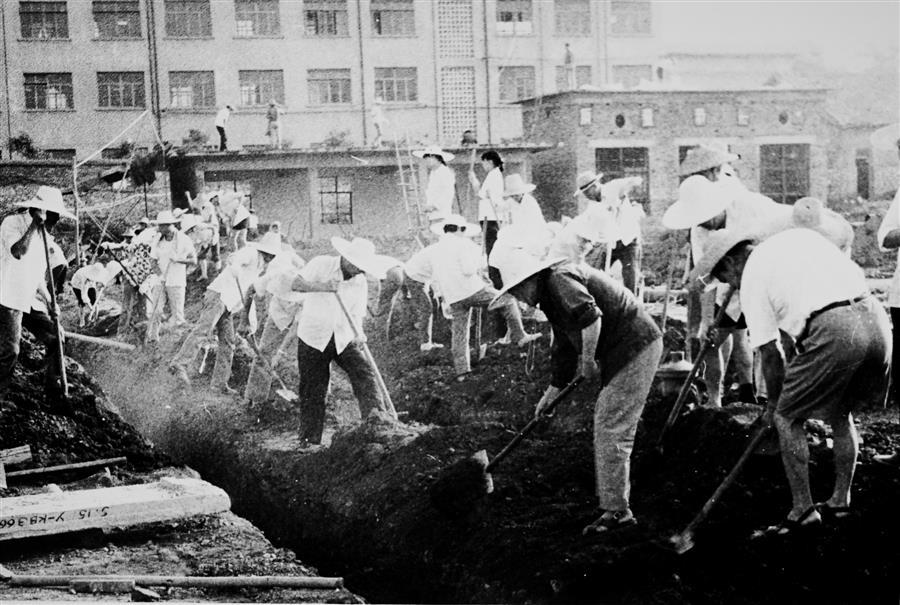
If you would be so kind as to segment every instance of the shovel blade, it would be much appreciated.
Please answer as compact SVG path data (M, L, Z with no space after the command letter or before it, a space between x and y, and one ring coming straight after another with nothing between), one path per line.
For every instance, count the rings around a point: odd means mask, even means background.
M693 538L692 532L685 531L670 537L668 541L668 545L676 554L680 555L684 554L693 548L695 544Z

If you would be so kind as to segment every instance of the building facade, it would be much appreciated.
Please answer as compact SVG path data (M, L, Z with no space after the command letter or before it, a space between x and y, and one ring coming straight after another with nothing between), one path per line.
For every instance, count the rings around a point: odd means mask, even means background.
M0 137L4 141L24 133L51 156L91 153L128 128L142 113L149 110L165 139L178 143L194 129L216 143L213 122L217 108L229 104L237 108L227 127L231 148L266 144L266 108L272 99L283 107L282 136L288 147L307 148L335 143L365 147L376 139L375 122L387 119L385 138L457 145L464 130L472 130L479 142L493 144L522 137L521 113L514 101L589 84L636 83L654 74L654 3L643 0L0 0L0 76ZM154 139L140 124L124 135L143 146Z

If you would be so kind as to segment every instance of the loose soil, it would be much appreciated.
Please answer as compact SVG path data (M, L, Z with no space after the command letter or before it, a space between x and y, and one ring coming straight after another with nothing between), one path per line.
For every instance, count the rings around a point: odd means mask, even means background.
M591 437L592 388L585 384L550 423L524 442L494 473L495 491L460 516L442 514L429 502L428 487L451 465L480 449L496 454L528 418L549 377L547 340L537 348L535 368L528 370L524 353L514 348L492 349L468 382L452 382L446 321L439 319L435 334L448 348L422 355L409 331L388 344L381 321L368 323L369 343L387 381L403 424L375 415L361 423L344 376L336 369L331 393L325 447L302 448L297 438L298 410L277 402L247 410L237 402L208 395L200 378L191 390L181 392L160 364L139 357L124 360L85 346L79 357L123 407L123 413L147 431L160 448L230 492L236 512L255 522L276 544L292 549L327 575L343 575L352 590L378 602L729 603L854 603L893 602L897 597L900 477L872 462L872 456L900 447L900 431L894 413L867 410L860 419L863 444L855 482L852 516L807 535L751 539L752 532L782 519L791 503L779 456L755 456L698 532L694 549L680 556L660 547L693 518L741 453L749 438L748 420L759 412L751 406L691 410L676 423L663 458L654 455L653 441L673 400L651 396L639 427L634 455L632 504L640 524L607 537L583 537L580 529L595 518ZM826 499L832 479L828 429L810 423L811 474L816 500ZM162 342L159 361L179 343L175 335ZM401 308L397 320L408 328L412 318ZM679 342L677 334L666 337L673 347Z

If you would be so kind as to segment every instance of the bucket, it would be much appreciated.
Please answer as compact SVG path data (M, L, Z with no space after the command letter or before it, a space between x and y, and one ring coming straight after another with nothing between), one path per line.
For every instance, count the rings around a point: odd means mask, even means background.
M670 397L678 394L693 367L692 364L685 359L685 355L683 351L670 352L666 361L659 366L656 375L656 389L659 395L663 397Z

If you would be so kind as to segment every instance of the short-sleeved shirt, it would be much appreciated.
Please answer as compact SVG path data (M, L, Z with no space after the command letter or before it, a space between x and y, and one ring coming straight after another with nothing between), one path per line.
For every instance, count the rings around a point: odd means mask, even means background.
M444 219L452 213L452 207L455 196L456 177L452 169L445 165L441 164L429 174L425 195L425 204L434 208L428 212L428 219L434 221Z
M412 257L403 264L404 271L408 277L416 281L424 283L430 283L433 279L433 269L432 258L436 251L436 244L432 244L415 253Z
M779 338L779 329L796 338L802 334L811 313L835 302L852 300L869 292L862 269L834 244L817 232L803 228L795 228L773 235L758 245L749 256L742 275L740 291L741 303L748 329L751 346L757 348Z
M319 351L324 351L332 337L334 337L336 350L339 355L354 338L354 332L337 301L334 292L307 292L304 298L303 309L299 317L297 334L300 340ZM344 278L339 256L319 256L310 260L300 272L301 277L308 282L326 282L339 279L338 291L357 327L361 329L366 310L368 285L364 274L358 274L348 280Z
M37 291L48 270L41 236L39 230L32 233L27 252L18 260L12 255L11 248L26 232L31 224L32 219L28 211L7 216L0 225L0 305L26 313L30 311Z
M519 202L513 201L509 202L510 224L527 228L538 229L546 225L540 206L535 198L530 194L524 194Z
M255 286L258 279L265 269L265 264L258 250L254 247L249 246L232 253L228 265L213 281L207 289L218 293L228 312L235 313L241 309L251 286Z
M480 187L478 194L479 199L478 214L478 220L497 221L505 221L507 212L506 202L503 196L504 187L503 174L501 170L496 167L489 171Z
M554 341L551 353L552 374L551 385L562 388L573 379L577 370L577 361L581 351L581 331L601 317L601 331L595 355L601 369L603 385L607 384L621 369L647 346L661 337L659 328L633 295L622 285L602 272L584 264L566 263L548 270L538 290L538 304L553 327Z
M431 256L432 274L434 280L437 284L446 304L451 304L464 299L478 292L485 287L485 283L478 273L481 263L481 249L466 237L445 232L434 246L434 250Z
M165 277L165 286L186 286L187 267L184 263L172 262L176 259L183 260L197 257L194 245L190 237L177 230L172 240L167 240L161 236L151 248L151 257L157 261L161 275Z
M877 234L879 245L884 252L889 250L883 246L885 239L890 232L900 228L900 190L898 190L894 197L889 209L883 219ZM891 307L896 308L900 307L900 247L897 250L897 263L889 291L888 304Z

